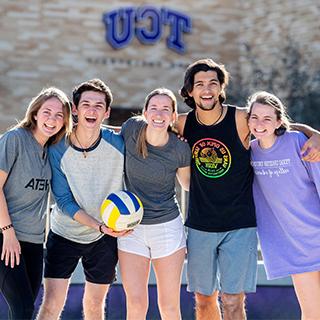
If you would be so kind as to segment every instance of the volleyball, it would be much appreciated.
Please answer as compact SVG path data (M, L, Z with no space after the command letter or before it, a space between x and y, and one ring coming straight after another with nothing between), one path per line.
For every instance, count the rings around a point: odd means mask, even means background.
M108 227L116 231L120 231L133 229L136 226L141 222L143 215L143 206L141 200L134 194L128 191L119 191L109 194L102 202L100 211L102 220Z

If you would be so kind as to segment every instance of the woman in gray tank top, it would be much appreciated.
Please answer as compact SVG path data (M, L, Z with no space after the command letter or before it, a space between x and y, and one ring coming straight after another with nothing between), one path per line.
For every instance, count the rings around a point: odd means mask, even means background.
M34 311L34 303L41 285L43 262L43 244L45 237L45 219L49 188L51 177L51 171L47 155L47 148L49 144L57 142L66 132L70 134L72 125L71 119L70 104L68 99L64 92L56 88L52 87L43 90L33 98L28 107L24 119L0 138L0 252L1 256L0 263L0 291L9 305L9 319L31 319Z

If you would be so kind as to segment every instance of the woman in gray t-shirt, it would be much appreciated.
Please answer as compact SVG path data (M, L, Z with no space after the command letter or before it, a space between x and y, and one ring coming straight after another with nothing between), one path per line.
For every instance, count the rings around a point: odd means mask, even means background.
M34 309L34 302L36 298L41 284L43 263L43 244L45 236L45 216L51 175L51 171L47 155L47 148L48 144L57 142L65 133L71 132L71 117L70 104L67 97L61 90L52 87L43 90L31 101L26 112L24 119L0 138L0 252L1 256L0 263L0 291L9 305L9 319L31 319Z
M176 135L168 130L177 117L176 97L169 89L159 88L151 92L146 99L142 117L133 117L123 124L121 131L126 146L125 175L126 188L137 195L142 201L144 208L144 215L141 223L126 237L118 238L119 259L122 282L126 293L127 319L139 319L146 318L148 306L148 281L151 261L156 275L158 295L158 301L161 318L166 319L181 319L180 306L180 295L181 275L185 254L186 242L183 224L175 191L175 177L185 189L189 189L191 152L187 143L178 139Z

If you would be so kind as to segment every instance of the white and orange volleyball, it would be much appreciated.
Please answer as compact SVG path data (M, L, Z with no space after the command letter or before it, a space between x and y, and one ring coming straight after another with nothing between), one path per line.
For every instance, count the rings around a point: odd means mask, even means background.
M134 194L128 191L122 190L109 194L103 201L101 205L100 212L102 220L108 227L116 231L130 230L137 226L141 222L143 215L143 206L141 200Z

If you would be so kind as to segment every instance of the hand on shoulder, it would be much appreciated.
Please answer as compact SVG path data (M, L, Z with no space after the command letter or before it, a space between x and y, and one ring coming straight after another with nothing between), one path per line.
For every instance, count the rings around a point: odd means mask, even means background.
M303 156L303 160L311 162L319 162L320 160L320 135L319 133L315 133L306 141L301 150L301 155Z

